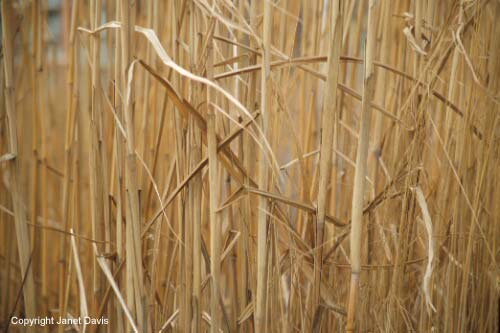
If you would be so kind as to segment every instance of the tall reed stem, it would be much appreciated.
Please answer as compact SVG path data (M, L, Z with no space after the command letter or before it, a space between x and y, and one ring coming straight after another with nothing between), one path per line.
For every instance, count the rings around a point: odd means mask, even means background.
M145 332L149 332L150 328L145 317L146 316L145 307L146 301L144 291L144 286L141 245L141 226L139 196L137 182L137 164L135 150L134 130L135 130L133 115L134 95L132 87L128 85L128 75L131 75L132 57L132 53L134 49L134 38L136 1L132 0L122 0L121 4L122 32L121 36L122 68L122 91L125 92L124 101L124 117L126 128L126 148L125 175L126 197L126 249L127 271L127 286L129 307L134 311L138 326Z
M221 220L218 216L217 212L218 200L218 183L217 142L215 128L215 115L213 106L210 104L215 102L213 89L207 88L207 132L209 171L209 189L210 199L209 210L210 214L211 254L211 270L212 278L211 301L211 333L218 333L220 328L220 314L219 303L221 280L221 241L220 237L221 233ZM207 62L206 67L208 79L213 80L213 65L214 59L213 38L208 35L207 56Z
M14 214L15 230L17 242L21 275L23 278L23 284L22 289L26 315L29 318L36 318L36 306L35 287L31 262L32 250L26 218L25 204L23 198L21 182L22 182L19 161L16 102L15 98L14 75L13 41L14 35L12 30L13 22L12 9L8 1L1 1L1 7L2 29L2 44L4 57L3 61L4 65L4 84L5 108L7 117L8 141L8 145L10 157L7 161L8 169L10 175L9 182ZM35 328L31 326L27 328L28 332L35 332Z
M257 252L257 290L255 310L255 332L266 332L266 311L267 249L267 199L263 197L259 197L258 211ZM269 119L271 110L269 101L270 95L270 88L271 70L270 65L271 49L271 40L272 18L271 5L269 1L264 1L263 48L263 57L261 79L261 104L262 122L261 124L263 135L267 137ZM260 157L258 175L258 183L260 189L268 190L269 179L267 162L263 152L260 152Z
M321 123L323 127L321 131L320 157L319 168L319 184L317 204L317 217L316 226L314 280L313 311L317 312L319 309L321 293L321 275L324 241L325 218L327 207L327 199L328 189L330 182L334 124L336 120L335 114L337 106L337 84L339 76L339 60L342 47L342 37L343 23L342 19L343 7L343 0L336 0L332 2L332 8L330 32L330 44L328 58L328 72L323 103L322 119Z
M376 12L378 5L378 0L370 0L368 8L368 12L367 37L365 55L364 82L364 88L361 113L361 120L357 152L352 203L350 243L351 275L348 309L347 325L346 330L352 333L355 329L357 305L359 289L359 282L361 270L361 237L366 172L367 168L367 158L369 143L369 136L371 121L371 103L374 91L374 66L373 66L376 38L376 26L377 21Z

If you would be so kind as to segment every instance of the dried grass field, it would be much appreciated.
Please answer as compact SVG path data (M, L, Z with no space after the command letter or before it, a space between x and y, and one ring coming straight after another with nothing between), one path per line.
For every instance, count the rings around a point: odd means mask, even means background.
M500 152L500 0L1 0L0 105L0 332L411 332L499 332Z

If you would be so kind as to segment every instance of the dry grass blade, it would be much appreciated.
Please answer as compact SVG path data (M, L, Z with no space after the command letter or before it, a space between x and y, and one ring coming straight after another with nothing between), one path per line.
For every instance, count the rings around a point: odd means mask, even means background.
M100 267L105 275L117 298L134 332L139 332L138 328L132 317L131 312L127 306L126 302L123 297L118 286L115 281L112 274L107 265L105 259L99 256L97 249L94 244L94 252L98 263Z
M418 186L415 190L416 191L417 201L421 209L423 217L425 228L427 232L428 242L428 261L423 280L423 289L426 301L427 306L435 312L437 311L432 303L432 299L430 295L430 291L429 286L431 278L434 253L433 236L432 227L432 223L427 204L423 192Z
M71 247L73 254L74 261L79 291L80 295L79 294L80 300L80 312L82 316L87 317L89 313L88 308L86 297L85 287L83 275L80 263L78 251L76 243L75 237L73 234L71 237ZM84 321L82 329L82 332L85 332L86 328L86 324ZM70 232L73 233L73 229L70 229Z

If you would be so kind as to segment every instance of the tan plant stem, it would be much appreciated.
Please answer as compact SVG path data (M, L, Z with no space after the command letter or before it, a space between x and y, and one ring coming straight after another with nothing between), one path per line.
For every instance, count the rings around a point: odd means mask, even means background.
M211 241L210 239L211 256L210 267L212 278L211 301L210 307L211 309L211 333L218 333L221 326L220 317L219 302L221 282L221 230L221 220L217 214L218 200L218 179L217 144L215 122L216 119L214 109L211 103L215 103L215 96L214 92L211 88L207 88L207 138L209 178L209 201L210 227ZM213 64L214 60L213 39L210 35L207 47L207 65L206 63L207 78L213 81Z
M128 87L127 75L132 64L132 53L134 49L134 33L136 2L133 0L122 0L121 5L122 32L121 35L122 67L121 71L122 77L122 92L124 95L124 117L126 128L125 179L126 195L126 249L127 271L127 301L131 309L138 326L144 332L149 332L149 326L146 319L147 315L145 307L146 302L144 288L140 230L141 223L139 207L139 196L137 182L137 163L135 154L134 125L134 120L132 115L133 101L134 96L133 91L130 91L127 98L127 89L132 90L132 87Z
M266 311L267 250L267 212L268 206L266 198L259 197L258 202L258 210L257 214L258 218L257 243L257 289L255 311L255 332L266 332ZM271 78L270 59L272 20L271 3L268 1L264 1L263 46L263 57L261 79L261 126L263 134L267 136L271 108L269 103L270 95L269 82ZM268 166L263 152L259 151L260 155L258 174L258 185L261 190L268 190L269 183Z
M374 91L374 75L373 64L376 38L376 27L377 19L375 11L377 10L378 1L374 0L370 0L368 9L367 39L366 44L365 57L364 88L361 112L361 122L360 126L354 180L354 186L352 202L351 221L350 248L351 270L351 277L348 307L348 314L346 330L352 333L355 329L357 305L361 267L361 236L363 213L363 205L365 185L365 179L367 167L367 156L369 144L369 136L371 121L371 102Z
M337 103L337 85L339 77L339 62L342 40L343 20L342 22L343 0L337 0L332 2L332 6L329 55L328 58L328 72L323 102L321 139L320 150L319 175L319 183L317 203L317 210L314 269L314 284L313 305L312 310L316 313L320 304L320 293L322 261L323 251L323 244L325 225L325 219L327 208L327 198L330 181L333 139L336 107Z
M6 162L8 165L10 189L13 206L16 236L18 247L19 260L21 271L21 276L25 277L23 289L23 295L26 317L35 318L36 314L36 301L32 265L30 265L31 248L28 227L26 223L26 216L25 205L22 194L20 166L18 156L18 145L17 122L13 65L14 67L13 50L14 35L12 30L13 22L12 9L8 1L1 1L1 7L2 29L2 40L4 71L4 87L5 107L7 119L8 139L9 152L12 157ZM27 332L35 332L35 327L28 327Z

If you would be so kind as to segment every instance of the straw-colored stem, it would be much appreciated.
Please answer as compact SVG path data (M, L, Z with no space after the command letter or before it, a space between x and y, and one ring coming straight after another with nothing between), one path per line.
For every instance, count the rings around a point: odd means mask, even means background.
M19 260L21 272L21 276L25 277L23 289L22 288L26 316L30 318L35 318L36 314L36 299L32 265L30 265L31 250L29 233L26 218L25 204L23 200L19 159L17 124L17 117L15 97L14 77L13 39L14 35L12 30L13 24L12 9L9 2L2 0L1 5L2 31L2 39L4 71L4 87L5 109L7 118L8 140L8 144L9 152L12 157L7 162L10 178L9 176L10 189L12 200ZM28 327L27 329L30 333L35 331L35 327Z
M150 328L145 317L146 313L144 308L146 300L145 299L140 234L140 227L141 223L139 207L139 196L137 182L137 163L135 153L134 126L134 120L132 116L133 101L134 95L132 91L133 87L128 85L128 75L131 75L132 57L132 53L134 49L134 41L133 34L135 22L135 1L131 0L122 0L121 5L122 31L121 35L122 89L124 100L124 117L126 133L125 174L126 200L126 243L127 279L128 301L138 325L144 332L149 331Z
M321 139L320 150L319 175L319 184L317 204L317 210L315 251L313 310L315 314L319 310L321 277L325 223L325 219L327 208L327 195L330 182L333 136L337 99L337 83L339 76L339 60L342 43L343 7L343 1L337 0L332 2L332 8L330 34L330 43L328 59L328 72L323 103Z
M207 102L208 106L207 117L207 135L209 179L209 195L210 229L211 239L210 243L211 253L211 267L210 267L212 278L211 301L211 332L218 333L221 326L219 303L221 280L221 270L220 266L221 250L221 220L218 216L217 212L218 200L218 174L217 151L217 142L215 128L215 115L213 107L211 104L215 102L213 89L208 88L207 93ZM213 80L213 61L214 57L213 44L213 40L210 36L207 48L207 78Z
M259 197L258 209L257 252L257 289L255 309L255 332L262 332L266 331L266 304L267 256L267 209L268 211L267 199L263 197ZM271 77L270 58L272 19L271 5L269 1L264 1L263 46L263 57L261 77L261 105L262 121L261 125L263 134L267 135L271 110L269 101L271 93L270 84ZM263 153L264 152L260 152L260 157L258 173L258 184L260 189L267 190L269 181L267 161Z
M376 13L378 5L376 0L371 0L368 7L368 12L367 37L365 55L364 80L364 87L361 112L361 122L359 132L359 136L356 159L356 166L354 178L354 185L352 202L350 244L351 276L350 290L348 304L348 314L346 331L353 332L356 326L356 317L359 289L359 284L361 269L361 236L363 214L365 183L365 179L367 167L367 158L369 143L369 136L371 121L371 102L374 91L374 73L373 66L375 46L375 42L377 18Z

